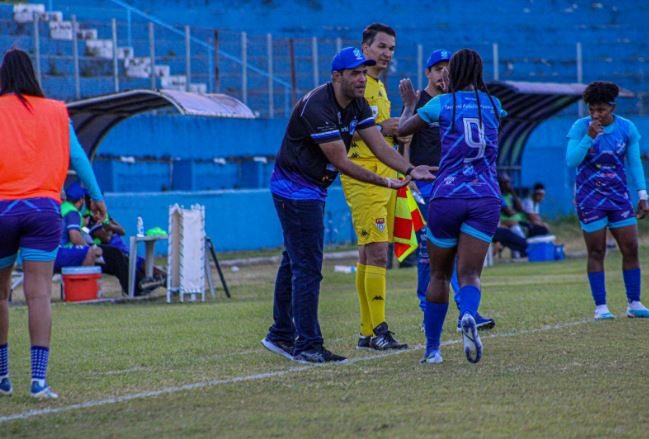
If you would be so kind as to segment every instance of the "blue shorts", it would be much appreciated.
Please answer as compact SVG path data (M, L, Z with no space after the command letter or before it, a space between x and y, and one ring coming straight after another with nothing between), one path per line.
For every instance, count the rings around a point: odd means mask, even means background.
M0 200L0 269L12 266L20 249L22 259L28 261L49 262L55 259L61 238L62 228L62 221L59 204L55 200L48 198L32 198L20 200Z
M89 246L83 245L77 245L79 246L65 247L60 247L55 262L54 271L59 272L64 267L77 266L81 266L90 248Z
M630 203L622 209L614 210L604 210L584 208L576 208L582 231L588 233L592 233L606 228L613 229L620 228L637 224L633 208Z
M456 246L461 232L484 241L490 243L498 225L501 207L501 199L493 197L484 197L471 199L457 198L437 198L430 200L427 218L428 226L426 234L427 239L437 246L443 248L451 248Z

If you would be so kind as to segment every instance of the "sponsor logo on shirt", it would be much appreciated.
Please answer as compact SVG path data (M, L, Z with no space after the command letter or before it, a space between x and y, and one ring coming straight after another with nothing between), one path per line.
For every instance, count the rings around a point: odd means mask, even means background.
M473 166L470 164L466 164L468 165L465 165L462 172L463 172L463 175L467 176L471 176L475 175L475 171Z
M455 177L453 176L449 176L444 179L444 183L442 184L448 185L452 185L454 183Z
M350 123L349 129L349 133L352 135L353 135L356 129L358 121L355 119L353 119Z
M341 127L340 130L342 132L349 132L352 136L355 131L356 127L358 123L357 119L353 119L350 123L349 126Z

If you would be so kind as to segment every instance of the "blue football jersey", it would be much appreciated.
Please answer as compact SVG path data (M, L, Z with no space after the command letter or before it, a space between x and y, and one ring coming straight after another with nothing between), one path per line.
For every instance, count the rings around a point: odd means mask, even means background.
M592 141L592 145L583 160L577 167L575 194L578 207L585 208L607 210L615 210L628 206L629 196L624 162L628 144L639 135L635 126L631 121L616 115L613 123L605 127L601 133ZM568 134L569 138L581 140L587 133L592 118L589 116L576 121Z
M500 197L496 168L496 161L498 153L498 134L499 122L496 111L501 118L506 115L498 98L492 97L496 108L493 107L486 92L479 92L479 104L474 91L461 91L456 93L455 127L452 126L453 108L453 94L439 95L432 99L423 107L417 110L420 117L427 123L439 122L442 148L439 170L433 185L432 198L467 198ZM482 120L482 127L479 122L478 105L480 105Z

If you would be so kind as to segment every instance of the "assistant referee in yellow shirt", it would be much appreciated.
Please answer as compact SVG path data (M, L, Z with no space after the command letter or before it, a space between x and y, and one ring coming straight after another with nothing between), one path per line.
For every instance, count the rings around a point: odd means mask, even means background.
M360 308L360 334L357 347L380 350L397 349L406 349L407 345L397 341L389 330L385 316L386 288L386 266L388 255L388 244L392 241L394 215L396 195L395 191L365 183L342 174L341 179L344 193L352 214L353 225L358 239L359 253L356 275L356 285ZM367 83L364 96L371 108L378 128L389 145L395 145L398 118L390 118L390 103L384 85L379 79L379 75L389 67L396 45L396 32L390 27L383 24L375 23L364 28L362 39L362 49L365 57L377 63L368 67ZM355 163L383 177L396 178L398 173L377 159L368 146L355 135L347 156Z

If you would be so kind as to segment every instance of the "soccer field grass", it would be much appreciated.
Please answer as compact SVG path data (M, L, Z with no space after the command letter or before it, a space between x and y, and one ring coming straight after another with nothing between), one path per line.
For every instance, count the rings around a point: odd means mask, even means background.
M443 338L443 365L419 365L424 337L420 330L421 316L414 293L416 274L415 269L395 269L388 272L387 318L398 339L410 343L411 350L391 354L355 351L358 307L351 274L333 273L333 263L325 265L321 297L320 318L327 348L351 358L350 364L315 366L295 364L265 350L259 343L271 321L274 266L242 267L237 273L227 272L234 298L193 304L166 304L161 301L124 304L80 305L54 304L54 329L49 382L62 395L58 401L36 402L28 398L29 361L25 306L11 307L10 357L14 396L0 398L0 437L167 437L194 436L237 437L477 437L645 437L649 426L648 400L649 321L624 318L625 298L617 251L607 258L609 305L618 318L609 322L594 322L583 259L547 264L503 263L484 270L482 312L498 321L495 329L482 335L486 353L478 365L469 364L463 355L460 337L455 331L457 311L451 306ZM649 251L643 247L642 260L649 258Z

